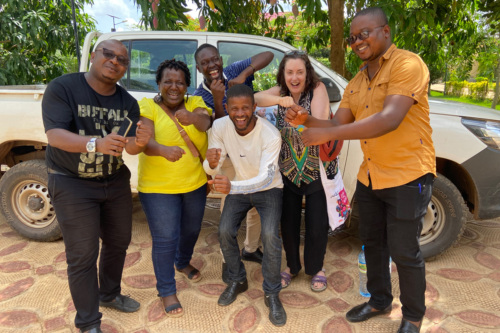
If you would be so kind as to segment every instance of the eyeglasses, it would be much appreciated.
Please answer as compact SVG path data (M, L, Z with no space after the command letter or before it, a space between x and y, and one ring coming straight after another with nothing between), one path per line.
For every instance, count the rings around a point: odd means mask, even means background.
M290 50L285 52L285 56L294 55L299 55L299 56L303 55L307 55L307 52L304 50Z
M379 28L385 27L386 26L384 23L384 25L376 27L371 30L362 31L362 32L356 35L353 35L347 38L346 40L349 45L350 45L354 44L357 40L358 39L362 41L367 39L370 35L370 33Z
M111 60L115 58L116 56L117 61L121 66L126 67L129 65L130 61L127 57L119 55L117 55L111 50L104 48L100 49L95 50L95 52L100 51L102 51L103 55L106 59Z

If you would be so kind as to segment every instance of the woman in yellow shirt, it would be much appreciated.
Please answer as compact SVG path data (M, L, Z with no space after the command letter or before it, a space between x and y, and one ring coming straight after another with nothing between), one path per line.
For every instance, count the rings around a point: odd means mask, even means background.
M208 144L206 131L210 127L212 110L207 107L200 96L185 97L190 81L190 72L185 63L173 59L162 62L157 69L156 80L160 93L153 99L144 98L139 102L142 122L154 128L154 136L149 142L145 151L139 157L139 169L138 190L143 209L147 218L153 242L152 257L157 283L158 294L161 299L167 315L175 317L183 315L183 310L176 295L175 268L186 275L193 283L201 279L201 273L190 264L195 244L199 235L206 201L207 178L197 152L204 158ZM190 137L185 139L180 135L183 131ZM188 140L197 148L190 147Z

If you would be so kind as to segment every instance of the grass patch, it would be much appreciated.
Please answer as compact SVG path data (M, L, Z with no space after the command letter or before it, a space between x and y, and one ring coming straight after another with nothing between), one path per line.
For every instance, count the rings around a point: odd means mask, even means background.
M436 91L431 91L430 97L453 101L459 102L463 103L476 105L484 107L491 108L492 101L488 100L484 101L477 101L470 98L464 97L462 97L444 96L443 93ZM500 111L500 103L497 103L496 107L497 108L495 109Z

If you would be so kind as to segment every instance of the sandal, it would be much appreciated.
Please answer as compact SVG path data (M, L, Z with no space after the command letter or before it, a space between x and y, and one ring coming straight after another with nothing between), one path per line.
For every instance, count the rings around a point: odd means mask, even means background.
M190 265L187 266L181 270L177 269L178 272L182 273L187 276L187 278L193 282L197 282L201 280L202 277L199 270ZM191 269L188 274L185 271L186 269ZM198 276L195 278L196 274Z
M165 297L160 297L165 312L168 317L175 318L180 317L184 315L184 311L171 313L174 310L179 309L183 309L179 301L173 304L166 306L165 307L163 301L164 298L170 297L169 296Z
M281 279L285 282L284 286L282 283L282 289L283 289L289 286L291 282L291 281L296 275L296 274L294 275L290 274L285 271L284 271L280 273Z
M324 291L327 287L327 277L325 276L319 275L315 275L312 279L311 281L311 285L310 286L312 291L319 292ZM315 283L320 283L323 285L320 287L315 287Z

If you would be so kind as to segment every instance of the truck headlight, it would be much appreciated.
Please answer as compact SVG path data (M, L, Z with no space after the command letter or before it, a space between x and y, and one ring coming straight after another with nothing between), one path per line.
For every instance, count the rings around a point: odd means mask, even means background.
M462 118L462 124L470 131L479 139L485 143L489 147L500 151L500 123L499 121L479 119L469 118Z

